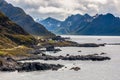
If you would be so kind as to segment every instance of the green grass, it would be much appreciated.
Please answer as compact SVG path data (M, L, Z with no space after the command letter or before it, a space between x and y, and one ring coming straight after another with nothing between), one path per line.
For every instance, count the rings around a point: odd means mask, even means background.
M27 53L29 52L28 51L32 50L32 48L29 48L24 46L20 46L18 47L5 49L0 49L0 56L6 56L17 57L21 57L24 56L22 57L29 56L31 55Z
M14 35L11 37L15 38L13 39L17 41L14 41L19 44L30 45L35 44L36 41L34 37L30 35Z
M12 48L16 46L18 45L6 37L1 37L0 35L0 49L8 48Z
M29 56L28 51L32 49L27 47L31 47L31 45L36 45L37 40L31 35L26 32L18 25L10 20L9 19L9 18L0 12L0 56ZM24 45L22 46L19 45Z
M20 45L28 46L28 47L37 43L37 39L36 41L35 38L33 36L29 35L20 35L16 34L18 35L10 35L4 36L0 36L0 49L8 48L12 48L17 46Z
M48 40L50 41L40 42L41 47L42 46L44 46L49 44L50 45L59 46L63 47L61 46L69 46L73 45L73 43L69 41L60 41Z
M0 56L4 55L5 53L2 51L0 51Z

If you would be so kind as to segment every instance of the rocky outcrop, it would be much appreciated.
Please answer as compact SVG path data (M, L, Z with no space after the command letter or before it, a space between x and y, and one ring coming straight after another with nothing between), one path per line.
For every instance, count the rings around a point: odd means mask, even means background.
M37 71L50 70L58 70L58 69L63 67L63 65L57 64L50 64L35 62L33 62L29 63L31 62L27 63L23 63L17 62L11 58L6 58L8 57L4 58L0 58L1 59L0 62L0 71L9 71L7 72L15 71L19 71L17 72L23 71L28 72L33 71Z
M85 61L86 60L99 61L110 60L110 58L108 57L100 56L96 55L92 54L94 55L81 55L83 56L79 55L73 56L71 55L66 57L62 57L62 60L81 60Z
M78 71L82 68L79 67L72 67L70 70Z
M66 38L64 38L60 36L56 36L52 38L52 40L59 41L65 41Z
M85 43L83 44L79 44L78 47L96 47L105 46L105 44L101 44L89 43Z
M59 48L55 48L53 45L49 45L47 46L46 47L46 51L52 51L56 52L61 51Z
M58 70L58 69L63 67L63 65L57 64L58 65L52 64L48 64L36 62L32 62L34 63L20 63L20 68L16 69L19 71L26 71L27 72L32 71L36 71L49 70Z
M0 71L11 71L9 72L14 71L19 68L20 68L19 64L14 60L12 58L8 57L0 57L0 64L1 62L0 67Z
M105 46L107 44L102 43L104 44L91 43L83 43L83 44L72 41L65 41L70 44L65 46L67 46L80 47L96 47ZM63 45L63 47L64 47L64 46Z
M99 55L104 55L108 53L106 53L103 52Z
M59 41L50 43L52 42L44 42L42 43L42 47L46 47L49 46L50 45L54 47L99 47L107 45L103 43L103 44L89 43L85 43L81 44L83 43L78 43L73 41L69 41L65 40L66 41ZM48 47L48 48L49 48L50 47Z
M37 59L46 60L70 60L68 61L76 60L80 60L85 61L89 60L94 61L100 61L109 60L112 58L104 56L103 56L92 54L88 55L77 55L73 56L75 55L71 55L61 56L63 55L57 56L44 55L36 56L32 56L28 58L22 59L23 60L39 60Z

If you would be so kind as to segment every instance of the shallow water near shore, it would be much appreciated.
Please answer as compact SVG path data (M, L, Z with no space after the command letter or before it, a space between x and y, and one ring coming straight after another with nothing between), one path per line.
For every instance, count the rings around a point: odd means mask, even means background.
M34 62L50 63L57 64L62 64L66 66L67 68L62 67L64 68L57 70L59 71L50 71L52 70L47 71L43 71L27 72L20 72L22 73L14 72L0 72L0 80L68 80L103 80L120 80L120 76L119 78L120 72L120 67L119 69L120 63L120 45L107 45L104 47L91 48L87 48L81 47L82 48L76 47L61 47L61 50L63 51L56 53L51 53L47 52L47 54L56 55L64 55L68 54L73 55L82 55L98 53L99 54L103 52L108 54L102 55L105 56L111 57L111 60L107 61L94 61L96 62L90 61L65 61L61 60L55 61L51 61L35 60ZM67 35L62 37L71 37L71 40L74 41L81 43L120 43L120 37L116 36L74 36ZM82 70L76 71L70 70L71 67L75 66L82 68L80 69ZM30 62L29 60L28 62ZM32 60L31 62L33 62ZM80 51L82 52L79 52Z

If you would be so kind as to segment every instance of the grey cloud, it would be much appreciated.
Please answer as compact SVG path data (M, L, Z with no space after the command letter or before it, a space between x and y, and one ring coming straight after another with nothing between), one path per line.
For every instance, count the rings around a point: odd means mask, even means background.
M45 18L50 16L58 19L62 19L62 20L66 18L68 16L72 14L78 14L76 13L83 14L87 13L91 15L96 15L94 14L101 13L99 14L104 13L102 14L108 13L112 13L116 15L116 16L120 16L120 8L119 10L120 4L120 0L5 0L11 3L16 6L23 8L26 12L35 18L41 17L39 18Z

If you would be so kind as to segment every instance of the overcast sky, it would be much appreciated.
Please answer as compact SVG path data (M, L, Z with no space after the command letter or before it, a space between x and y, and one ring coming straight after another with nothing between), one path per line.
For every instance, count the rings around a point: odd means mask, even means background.
M37 18L44 18L51 17L61 20L63 20L68 16L72 14L83 14L87 13L91 15L94 15L98 13L100 14L111 13L117 16L120 16L120 0L5 0L10 3L11 3L15 6L17 6L23 8L28 15L29 13L32 17Z

